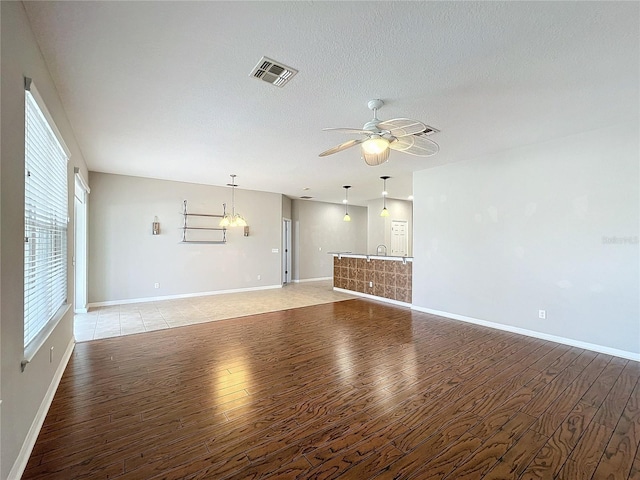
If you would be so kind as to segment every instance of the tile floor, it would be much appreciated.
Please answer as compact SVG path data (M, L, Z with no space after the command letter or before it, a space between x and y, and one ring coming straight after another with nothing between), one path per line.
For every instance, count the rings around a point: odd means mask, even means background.
M75 337L78 342L125 335L243 316L344 300L357 297L341 292L333 291L332 280L289 284L277 289L215 295L208 296L91 308L88 313L75 315L74 330Z

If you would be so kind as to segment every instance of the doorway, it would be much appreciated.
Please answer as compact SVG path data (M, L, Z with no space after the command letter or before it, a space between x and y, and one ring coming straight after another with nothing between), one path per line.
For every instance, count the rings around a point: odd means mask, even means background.
M291 230L291 219L283 219L282 252L282 281L283 285L286 284L291 283L291 237L292 239Z

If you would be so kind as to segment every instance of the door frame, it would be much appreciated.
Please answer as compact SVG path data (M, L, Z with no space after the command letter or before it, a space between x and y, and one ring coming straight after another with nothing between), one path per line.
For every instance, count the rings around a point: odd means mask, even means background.
M74 313L88 313L88 227L88 212L87 203L90 190L89 186L83 178L77 167L75 167L74 214L74 254L73 258L74 274Z
M283 285L291 283L291 241L292 237L291 230L291 219L283 218L282 247L282 265L281 276Z

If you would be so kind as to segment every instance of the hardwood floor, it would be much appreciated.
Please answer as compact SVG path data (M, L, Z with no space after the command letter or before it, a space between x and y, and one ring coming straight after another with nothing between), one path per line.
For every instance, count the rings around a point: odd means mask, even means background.
M247 479L252 478L443 479L640 479L640 364L615 357L437 317L363 299L345 301L77 344L30 458L23 479Z

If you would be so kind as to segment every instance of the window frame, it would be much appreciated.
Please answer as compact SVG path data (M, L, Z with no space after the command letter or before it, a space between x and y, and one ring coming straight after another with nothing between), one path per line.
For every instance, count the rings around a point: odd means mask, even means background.
M24 219L23 279L23 341L24 357L21 363L22 371L44 344L58 324L70 309L69 294L69 244L71 240L69 234L70 227L69 206L69 166L70 152L59 131L42 98L31 79L25 78L24 118L25 137L24 141L25 149L24 157L25 173L25 193L23 197ZM61 255L61 259L57 259L58 268L62 267L62 271L57 273L50 267L45 267L45 281L49 290L52 271L56 281L58 294L53 304L48 306L39 318L29 318L28 307L27 262L31 261L26 250L38 248L28 243L29 234L35 232L34 215L27 210L28 172L30 163L28 159L30 149L34 149L33 144L28 148L30 122L28 114L30 110L44 122L39 122L40 133L44 125L48 141L56 152L55 159L45 161L57 163L57 182L53 188L57 204L57 213L52 211L45 216L45 222L50 221L38 232L38 236L44 234L50 241L43 256L50 259ZM28 335L29 324L36 326L36 332ZM50 173L45 165L42 171L46 174ZM42 225L42 221L38 220L35 223ZM42 321L42 315L46 316L46 320ZM59 304L62 293L64 298ZM64 177L64 186L60 179ZM38 267L42 272L42 263Z

